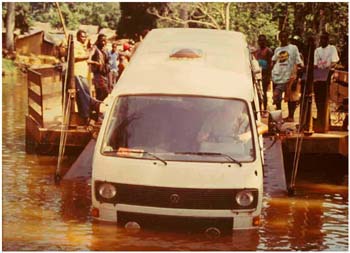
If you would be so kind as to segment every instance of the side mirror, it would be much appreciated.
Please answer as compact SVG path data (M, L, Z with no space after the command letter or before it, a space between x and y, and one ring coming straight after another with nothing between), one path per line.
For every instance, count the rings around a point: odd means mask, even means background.
M281 131L281 127L283 123L282 111L280 110L275 110L277 111L273 111L269 112L268 125L268 132L271 134L275 134L280 132Z

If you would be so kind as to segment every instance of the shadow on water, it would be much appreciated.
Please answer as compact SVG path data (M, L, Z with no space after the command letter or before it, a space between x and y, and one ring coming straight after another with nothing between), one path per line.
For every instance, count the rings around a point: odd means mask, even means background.
M299 163L299 167L297 171L297 178L302 179L304 178L308 180L313 183L328 183L330 184L348 186L348 157L345 157L339 154L302 154ZM291 175L294 158L294 153L290 153L284 152L284 161L286 173L287 182L289 182Z

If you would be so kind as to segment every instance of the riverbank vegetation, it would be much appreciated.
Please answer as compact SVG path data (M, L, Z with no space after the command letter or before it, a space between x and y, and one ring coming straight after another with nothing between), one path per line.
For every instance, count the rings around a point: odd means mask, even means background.
M287 30L293 35L297 35L305 41L312 34L317 40L322 32L327 30L331 35L331 41L341 51L347 47L348 36L348 3L344 2L242 2L188 2L184 3L176 2L120 2L108 2L104 3L96 2L75 2L64 3L59 3L66 25L68 29L77 29L80 24L91 25L96 25L100 28L110 28L115 30L119 37L132 38L144 31L159 27L191 27L221 29L240 31L246 34L250 44L254 44L258 34L262 33L267 35L270 47L275 48L278 44L277 35L280 30ZM57 12L57 5L52 2L15 3L15 26L20 29L22 33L27 32L34 21L47 22L56 28L63 27ZM8 13L8 4L3 4L3 19L5 20Z
M14 73L16 70L16 69L15 65L13 61L9 59L3 58L2 61L2 75Z

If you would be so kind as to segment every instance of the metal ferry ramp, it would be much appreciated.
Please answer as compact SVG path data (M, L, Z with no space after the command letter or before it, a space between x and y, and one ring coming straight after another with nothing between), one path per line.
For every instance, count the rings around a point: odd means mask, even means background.
M282 144L281 140L277 140L272 146L273 140L269 137L264 137L264 147L267 148L264 153L264 158L265 162L264 167L264 193L270 196L279 196L287 194L287 188L283 157Z

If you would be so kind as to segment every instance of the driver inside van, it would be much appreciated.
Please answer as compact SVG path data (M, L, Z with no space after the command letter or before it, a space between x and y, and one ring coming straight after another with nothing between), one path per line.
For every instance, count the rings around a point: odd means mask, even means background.
M222 106L221 106L207 117L197 137L198 142L209 142L224 143L236 141L247 141L251 138L251 134L249 124L249 118L246 111L245 104L242 102L238 101L233 103L226 103Z

